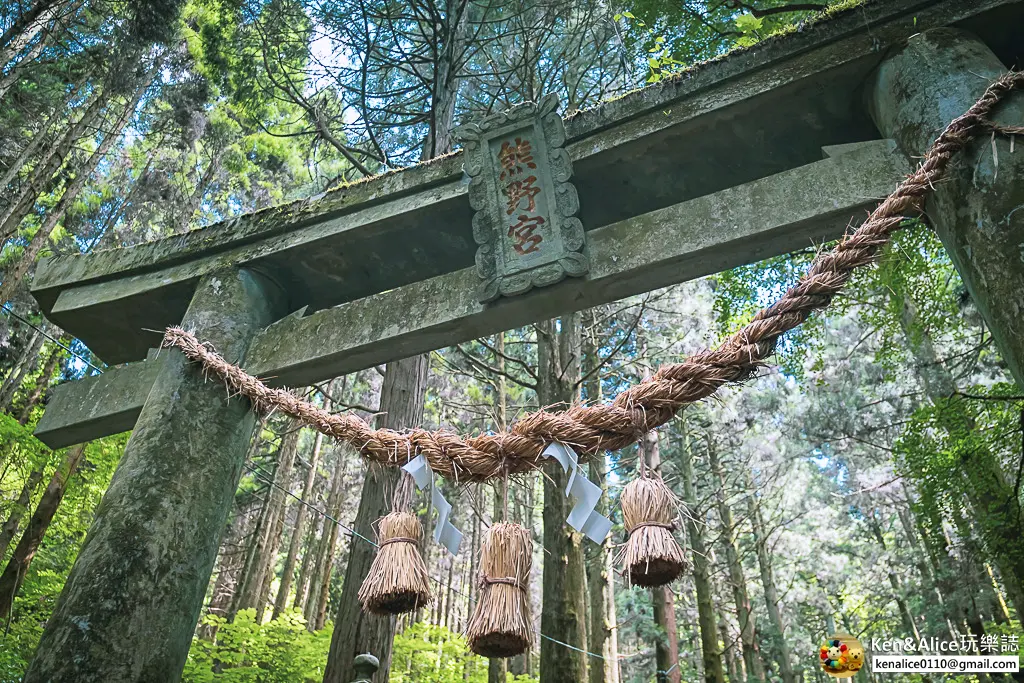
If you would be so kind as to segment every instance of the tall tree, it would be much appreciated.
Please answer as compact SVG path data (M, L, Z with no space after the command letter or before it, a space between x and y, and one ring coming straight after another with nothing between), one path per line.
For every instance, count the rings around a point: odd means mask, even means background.
M892 596L897 605L901 618L903 627L907 633L913 636L916 640L920 640L921 635L908 605L905 592L901 581L894 568L890 567L886 574L892 590ZM888 550L884 535L880 524L873 514L869 519L869 526L871 533L883 551Z
M61 14L71 14L82 4L82 0L36 0L27 11L23 12L0 37L0 68L10 68L19 54L33 43L45 46L47 39L55 32L47 29ZM39 52L30 49L29 55L22 58L30 60L38 56Z
M1004 577L1008 595L1018 614L1024 613L1024 542L1019 532L1023 512L1017 491L995 455L983 446L972 445L960 454L962 485L982 532L985 548ZM909 291L900 291L901 314L898 320L910 352L916 362L914 367L921 385L930 402L940 410L939 424L954 443L977 431L976 421L968 409L952 374L938 356L929 331L919 318L918 307Z
M28 374L37 363L39 353L45 341L42 331L36 330L21 354L18 363L13 367L0 388L0 410L7 411L17 391ZM3 288L5 283L0 283L0 292Z
M248 557L232 612L251 608L261 615L265 606L271 577L273 573L287 499L287 492L291 482L294 462L297 454L301 430L297 420L289 419L285 425L276 456L277 461L272 480L264 481L268 488L265 503L253 535Z
M655 645L656 657L657 678L668 683L680 683L681 673L679 662L678 623L676 619L674 594L669 586L661 586L650 589L655 623L660 627L662 632ZM653 430L647 432L639 445L641 452L638 457L646 458L646 464L658 476L662 476L662 463L659 431ZM637 335L638 347L643 380L649 380L652 374L648 352L647 336L641 325Z
M684 434L679 450L679 468L682 481L687 533L692 553L694 587L695 587L704 674L706 683L725 683L726 679L722 659L722 652L719 642L719 625L715 609L715 601L709 561L710 553L704 536L705 516L698 505L696 481L694 473L691 439L685 416L679 420ZM722 643L728 644L728 638L722 637Z
M54 473L29 522L20 540L0 577L0 618L9 617L12 609L14 600L41 543L63 499L69 479L73 476L85 452L86 444L80 444L67 449L62 463Z
M329 590L339 530L338 525L327 519L324 524L324 532L318 554L317 568L311 585L306 611L307 621L315 631L322 629L325 625ZM328 501L328 514L331 519L337 519L340 513L345 477L345 469L339 459L334 474ZM357 538L353 542L360 542Z
M778 656L779 669L784 683L796 683L796 675L792 666L790 646L785 634L785 627L780 608L780 600L772 569L767 533L761 507L761 502L756 493L757 490L752 477L748 473L747 480L748 496L747 494L748 512L752 527L754 544L761 576L767 610L772 628Z
M0 190L6 190L8 186L30 162L38 162L37 156L45 144L55 141L50 133L52 129L56 127L58 123L63 122L72 103L80 93L80 86L69 88L62 101L50 110L44 122L31 130L31 140L23 146L20 153L8 166L0 180Z
M55 173L60 169L73 146L92 128L99 119L110 96L109 89L98 83L92 90L81 108L82 113L73 124L69 126L55 143L47 148L35 162L32 171L15 196L9 199L3 213L0 213L0 239L5 239L14 234L24 218L29 214L36 201L52 180Z
M601 655L601 659L592 659L589 668L589 683L619 683L618 625L616 616L612 538L610 534L597 550L596 555L587 561L587 582L589 593L590 626L588 637L591 651ZM582 385L586 402L599 405L602 401L601 376L601 361L599 357L595 311L591 309L583 313L586 322L582 339L582 353L585 366ZM603 453L589 460L589 479L602 488L602 494L595 509L600 514L609 515L607 499L608 488L606 459Z
M142 75L132 94L128 97L119 114L105 134L102 141L64 189L59 201L47 214L15 264L6 270L3 281L0 285L0 302L5 302L11 298L15 288L31 267L54 229L64 217L98 165L117 140L130 119L143 95L152 83L156 73L155 69Z
M763 682L766 678L756 631L755 618L747 587L736 539L738 531L728 499L726 481L716 447L710 438L707 438L709 466L717 484L716 495L727 565L729 582L735 605L739 624L743 658L747 675Z
M427 125L419 159L425 161L450 152L461 61L465 56L464 31L468 2L464 0L447 0L442 4L419 2L410 4L411 14L399 13L398 17L388 16L385 24L393 30L388 47L408 60L416 78L429 86L430 96L420 105ZM359 608L357 592L372 563L373 549L364 544L352 543L336 624L342 624L334 632L323 683L348 683L355 654L372 651L382 664L375 680L387 680L395 621L364 616ZM380 404L381 426L397 430L417 426L422 422L429 355L423 355L386 365ZM397 474L390 471L366 479L356 520L356 531L368 537L372 534L370 525L389 510L387 491L397 482ZM375 39L368 35L367 5L363 3L362 23L357 25L363 40L371 44ZM333 18L345 26L351 26L350 16ZM428 23L421 22L418 11L434 19ZM368 60L385 51L381 49L366 54ZM361 94L364 99L372 96L364 89ZM407 50L418 56L410 60Z
M381 665L375 681L382 683L387 680L396 618L370 615L363 612L358 601L357 593L372 564L375 548L367 543L354 541L351 545L323 683L346 683L352 679L354 657L367 651L377 657ZM418 425L422 421L429 356L423 355L386 365L381 393L378 427L399 430ZM373 538L373 524L390 510L391 495L398 480L398 472L393 468L372 468L367 471L354 527L356 532L366 538Z
M287 556L282 571L281 580L275 600L273 614L273 618L277 618L284 611L290 595L299 549L304 539L306 517L308 513L306 505L300 503L296 508L296 513L294 525L292 529ZM301 496L301 501L309 501L315 484L322 450L324 438L322 433L317 432L314 438L311 454ZM332 406L331 398L324 398L323 410L330 411ZM332 382L328 386L327 397L331 395Z
M31 471L22 487L18 497L14 503L6 520L0 528L0 561L4 558L11 543L18 533L22 519L28 510L32 498L44 475L43 467L36 467Z
M543 574L543 595L540 631L577 649L570 650L548 639L542 639L540 649L540 670L544 683L579 682L587 679L587 661L582 651L586 650L586 594L582 536L567 526L566 519L572 507L565 494L569 475L556 463L545 466L543 522L543 543L545 554ZM581 329L579 313L574 313L536 324L538 356L537 395L540 405L549 410L563 410L577 400L580 373Z
M262 621L268 602L277 562L277 557L283 533L284 522L288 509L292 502L290 492L294 477L294 465L298 455L302 432L301 425L296 421L289 421L284 436L282 437L277 469L274 478L274 484L270 492L269 515L267 528L268 534L258 568L257 577L252 584L253 591L252 604L255 608L257 621Z
M54 344L47 355L46 360L39 375L36 379L33 387L26 396L18 420L21 425L27 424L34 408L38 405L44 393L49 386L57 369L58 364L63 356L64 350L61 345L69 340L68 335L63 335L61 344Z

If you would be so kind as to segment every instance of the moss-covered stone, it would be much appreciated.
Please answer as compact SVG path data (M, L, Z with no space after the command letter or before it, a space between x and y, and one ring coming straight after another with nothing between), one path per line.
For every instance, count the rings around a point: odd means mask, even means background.
M255 419L246 400L226 397L222 386L208 381L176 350L163 352L152 388L112 482L96 510L96 515L24 680L30 683L157 683L179 681L216 556L220 534L234 496ZM183 322L211 342L232 362L242 362L253 333L281 314L281 292L258 275L241 269L213 274L202 279Z
M829 147L825 160L591 231L588 247L593 266L589 279L576 280L483 306L477 299L478 278L474 268L467 268L310 314L304 308L257 333L247 355L246 369L277 384L298 386L482 336L571 310L577 310L811 245L840 235L851 218L860 215L910 171L910 165L890 140ZM153 380L146 363L111 369L101 377L67 385L54 393L40 427L40 437L52 444L68 444L79 438L95 438L129 428Z
M146 361L118 368L111 368L105 373L58 385L51 388L48 403L55 407L46 411L35 428L34 435L53 450L133 429L154 381L162 360L156 351Z
M972 297L986 321L1000 351L1017 381L1024 384L1024 152L1010 153L1010 138L985 136L973 143L954 163L946 180L936 187L928 204L928 215ZM983 41L962 30L942 28L918 34L891 55L878 69L871 92L871 109L881 131L897 140L908 157L919 158L948 123L968 109L991 82L1008 69ZM995 118L1000 122L1017 126L1024 122L1024 92L1013 93L1000 105Z
M410 356L573 310L578 310L810 246L841 235L850 220L876 204L872 197L886 196L911 169L892 141L874 141L847 148L844 154L596 229L588 234L591 270L587 279L573 279L520 296L503 298L493 304L481 304L476 297L478 282L474 268L468 268L307 315L301 312L277 322L255 338L246 367L250 372L283 385L300 386L391 360Z

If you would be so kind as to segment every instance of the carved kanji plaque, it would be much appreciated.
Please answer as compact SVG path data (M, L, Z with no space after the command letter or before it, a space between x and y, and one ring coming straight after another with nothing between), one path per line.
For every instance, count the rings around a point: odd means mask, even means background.
M473 210L473 234L478 247L475 264L482 281L480 300L485 303L503 295L521 294L534 287L553 284L568 276L582 276L589 270L584 248L584 229L576 214L579 209L578 194L571 183L572 165L564 148L565 136L563 122L557 112L558 98L550 94L537 103L527 103L460 128L457 134L465 150L464 170L470 178L469 197Z

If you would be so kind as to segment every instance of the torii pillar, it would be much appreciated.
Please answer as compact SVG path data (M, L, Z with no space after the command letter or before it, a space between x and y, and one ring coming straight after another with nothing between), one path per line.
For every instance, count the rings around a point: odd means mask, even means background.
M180 680L218 549L220 536L236 490L255 421L247 400L227 397L223 385L207 381L176 349L161 351L161 367L112 481L96 511L94 521L42 637L24 681L28 683L160 683ZM201 278L182 324L213 344L231 362L242 362L253 334L285 313L282 290L263 276L247 269L231 269Z
M1017 383L1024 387L1024 139L1016 139L1015 152L1010 154L1011 139L997 134L993 143L987 135L973 142L953 163L946 178L935 189L925 210L988 326ZM971 107L989 84L1008 70L998 57L976 36L960 29L938 28L915 35L882 63L868 89L872 116L883 134L896 140L907 156L920 158L947 124ZM1017 91L998 104L994 118L996 122L1014 126L1024 124L1024 92Z

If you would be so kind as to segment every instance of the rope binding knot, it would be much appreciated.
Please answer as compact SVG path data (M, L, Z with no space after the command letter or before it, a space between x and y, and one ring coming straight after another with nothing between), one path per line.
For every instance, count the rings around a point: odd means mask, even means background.
M642 522L626 530L628 534L630 534L644 527L657 527L666 529L671 532L676 530L677 526L673 523L663 523L655 521L645 521L647 522Z
M418 544L418 540L413 538L407 537L394 537L381 541L378 545L379 548L382 548L390 544L397 543L403 543Z
M527 590L527 586L514 577L500 577L494 578L481 574L480 579L480 585L481 587L498 584L509 585L518 588L524 592Z

